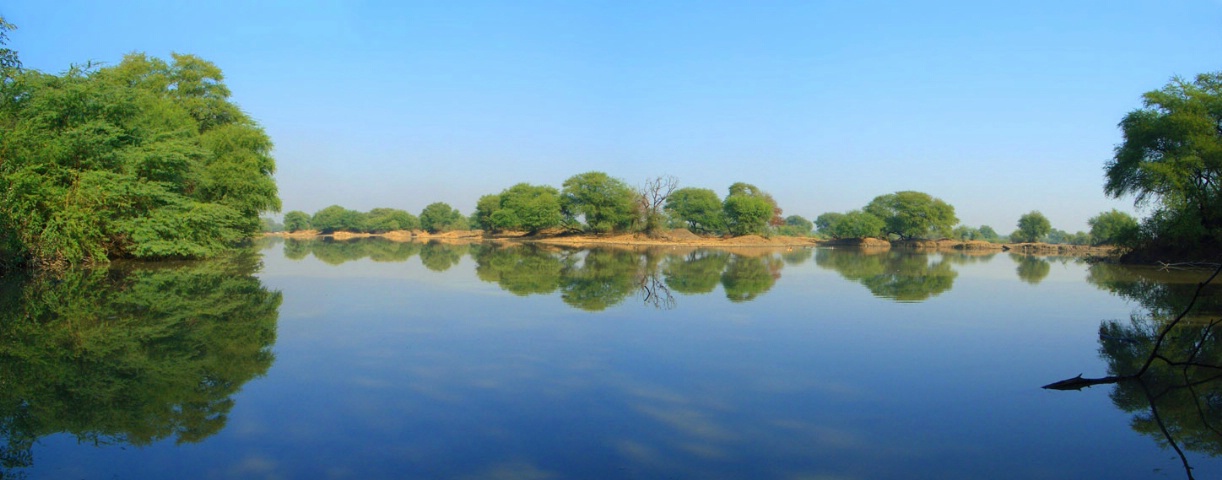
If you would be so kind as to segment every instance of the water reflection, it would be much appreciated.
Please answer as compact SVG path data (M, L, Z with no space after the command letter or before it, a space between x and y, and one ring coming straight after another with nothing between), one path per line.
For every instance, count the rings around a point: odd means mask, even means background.
M949 255L894 251L868 251L849 249L819 249L815 254L815 261L819 267L835 271L846 279L860 283L878 297L891 299L901 302L920 302L950 290L958 273L952 267L952 263L969 261L966 255L960 254Z
M60 277L0 278L0 402L0 478L16 475L35 461L33 449L39 438L64 432L90 444L148 445L172 437L178 443L198 442L221 430L234 403L231 397L249 380L264 374L271 366L281 294L267 290L252 274L259 264L257 255L243 254L221 260L168 267L117 267L110 270L70 271Z
M1199 453L1213 458L1222 453L1222 341L1215 330L1218 321L1203 323L1182 323L1167 333L1159 349L1161 361L1155 361L1141 378L1116 383L1110 395L1117 407L1133 415L1130 425L1134 431L1151 437L1162 447L1175 451L1183 462L1188 478L1193 478L1189 453ZM1100 352L1107 362L1109 375L1122 376L1135 374L1145 364L1168 318L1136 317L1128 322L1106 321L1100 327Z
M1051 270L1051 263L1047 260L1043 258L1031 255L1010 253L1010 257L1018 264L1016 269L1019 279L1026 283L1034 285L1038 284L1050 274Z
M548 248L531 245L482 245L472 248L472 257L477 262L476 273L481 280L496 283L502 288L517 295L546 294L558 292L562 301L573 307L589 311L604 310L636 295L644 304L664 309L673 308L677 303L674 294L691 295L711 293L720 285L729 300L736 302L749 301L768 291L779 278L784 262L775 252L760 252L754 256L721 251L693 250L680 253L659 249L638 250L609 248L577 250Z

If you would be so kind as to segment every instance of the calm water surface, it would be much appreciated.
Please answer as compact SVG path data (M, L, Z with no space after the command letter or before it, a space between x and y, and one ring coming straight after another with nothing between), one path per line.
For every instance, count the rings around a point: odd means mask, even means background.
M366 241L274 241L262 243L255 252L218 261L151 268L135 265L53 279L0 278L0 478L435 478L439 479L732 478L773 479L1188 478L1160 423L1185 454L1196 478L1222 477L1222 387L1193 377L1191 389L1167 387L1183 377L1183 368L1158 367L1149 380L1059 393L1039 386L1081 373L1088 377L1133 371L1143 360L1159 317L1178 309L1208 272L1169 272L1090 264L1071 258L831 250L554 250ZM1184 333L1167 342L1199 363L1222 364L1222 348L1203 321L1222 310L1211 295Z

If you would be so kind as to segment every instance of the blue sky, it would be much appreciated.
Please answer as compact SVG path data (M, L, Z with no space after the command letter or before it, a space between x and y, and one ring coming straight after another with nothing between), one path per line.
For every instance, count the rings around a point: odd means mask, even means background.
M752 183L773 194L785 212L813 218L821 213L859 208L878 195L903 190L925 191L954 205L961 222L1011 232L1020 214L1038 209L1063 231L1087 230L1086 218L1114 207L1133 212L1131 199L1111 200L1102 193L1103 167L1121 138L1116 123L1139 104L1141 93L1164 86L1170 78L1222 70L1222 0L943 2L826 1L678 2L650 1L339 1L230 2L5 0L0 13L19 28L9 36L26 67L55 73L88 60L115 63L134 50L165 58L172 52L195 54L222 67L235 102L263 125L276 143L277 177L285 209L314 212L333 203L360 210L386 206L418 212L429 203L442 200L469 214L479 196L522 182L559 186L570 175L600 169L635 186L656 175L675 175L683 185L724 191L737 180Z

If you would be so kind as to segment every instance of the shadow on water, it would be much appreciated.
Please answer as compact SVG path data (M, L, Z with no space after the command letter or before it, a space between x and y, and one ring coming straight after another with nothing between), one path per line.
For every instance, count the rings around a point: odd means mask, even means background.
M1217 328L1222 321L1222 289L1211 278L1207 270L1188 274L1152 268L1097 264L1090 267L1088 281L1103 289L1138 303L1144 313L1132 315L1127 321L1104 320L1099 327L1100 355L1108 364L1108 376L1099 379L1071 378L1045 386L1050 389L1077 390L1094 385L1112 384L1111 399L1118 408L1133 415L1130 424L1134 431L1152 437L1160 447L1174 450L1188 479L1196 478L1190 461L1193 455L1216 457L1222 454L1222 339Z
M16 478L35 462L34 447L41 437L68 433L84 444L145 446L171 437L178 443L199 442L221 430L234 403L231 397L247 382L266 373L272 364L281 293L267 290L253 274L259 266L259 257L249 252L214 261L185 263L170 266L118 265L108 270L76 270L57 277L0 277L0 412L0 478Z

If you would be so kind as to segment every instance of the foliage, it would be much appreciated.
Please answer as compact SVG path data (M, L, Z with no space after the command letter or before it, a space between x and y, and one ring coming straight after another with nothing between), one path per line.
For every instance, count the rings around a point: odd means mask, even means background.
M782 212L776 205L775 200L768 194L760 190L754 185L739 182L730 186L728 195L723 202L723 213L727 230L731 235L766 234L765 227L769 225L780 225L783 221L776 217Z
M725 226L721 200L713 190L701 188L686 187L676 190L666 199L665 210L673 217L685 223L687 228L693 232L705 234L719 233L723 231Z
M261 128L228 99L229 93L216 66L194 56L174 54L172 63L133 53L111 68L74 67L60 76L21 70L0 84L0 123L6 132L0 140L0 257L21 259L49 267L107 262L109 258L127 256L146 258L211 256L261 231L260 213L280 209L273 173L272 143Z
M826 213L818 217L816 221L820 232L834 239L867 238L879 236L885 225L884 221L876 216L859 210L854 210L846 213Z
M267 290L254 275L259 258L249 252L165 269L131 266L121 269L67 270L56 276L44 275L27 279L13 274L0 279L0 352L0 442L0 477L7 478L4 470L31 466L39 439L58 434L69 434L82 442L144 446L172 437L178 443L200 442L223 428L238 391L249 381L266 373L272 363L281 293Z
M958 223L953 206L946 203L925 193L913 191L902 191L897 193L878 196L865 207L864 211L877 217L884 222L883 234L896 236L904 240L935 237L949 237L953 226Z
M458 210L443 202L436 202L426 206L422 211L419 217L420 227L430 233L434 233L466 229L468 226L467 220Z
M1115 209L1108 212L1103 212L1089 219L1087 224L1091 227L1090 234L1094 244L1099 245L1107 244L1111 245L1132 246L1136 243L1140 228L1136 219L1130 215Z
M270 217L260 217L261 225L261 232L266 233L270 233L283 232L285 229L283 224Z
M499 195L487 195L480 198L472 218L477 227L496 232L509 230L524 231L532 234L544 229L559 226L563 219L561 211L559 191L549 186L534 186L523 182L502 191Z
M284 217L284 227L287 232L294 232L312 229L311 216L301 211L294 210L286 213Z
M1043 239L1051 230L1051 225L1049 220L1039 211L1032 211L1021 216L1017 223L1018 228L1015 232L1011 234L1011 241L1016 242L1037 242Z
M5 20L3 16L0 16L0 82L10 77L10 74L14 73L22 67L16 51L2 47L7 44L8 39L7 32L17 28Z
M315 213L309 222L313 228L318 230L322 233L327 234L339 231L361 232L364 222L363 213L354 210L350 210L338 205L331 205Z
M765 233L765 227L772 216L773 208L767 201L761 198L741 195L730 195L723 201L723 211L727 226L727 230L730 234L739 236L753 234L761 235Z
M1120 123L1124 138L1106 167L1105 193L1115 198L1134 194L1136 205L1153 204L1155 213L1143 224L1141 242L1152 248L1164 247L1217 250L1222 244L1222 127L1222 72L1198 75L1192 83L1177 77L1161 89L1143 94L1143 107L1127 114Z
M784 219L784 225L776 227L776 231L779 235L805 237L810 235L814 226L813 222L799 215L790 215Z
M420 228L420 220L414 215L404 210L389 208L375 208L364 214L361 224L363 233L384 233L392 231L405 230L411 230Z
M613 178L602 172L593 171L572 176L564 182L560 200L562 213L575 223L578 217L583 217L587 231L599 233L628 230L636 217L635 200L637 195L623 181Z
M996 243L1000 241L1000 237L998 233L991 227L987 225L981 225L978 230L980 235L980 239L989 242Z

